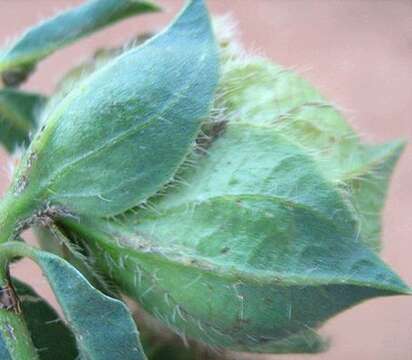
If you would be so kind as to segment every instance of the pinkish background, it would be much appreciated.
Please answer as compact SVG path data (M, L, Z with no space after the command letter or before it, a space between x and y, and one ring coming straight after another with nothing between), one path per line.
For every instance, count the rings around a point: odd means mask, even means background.
M216 14L232 13L239 23L243 40L247 47L267 56L282 65L295 68L311 81L328 97L344 109L352 124L369 140L382 141L398 137L409 139L412 135L411 109L412 101L412 0L373 1L304 0L209 0L210 9ZM332 348L326 353L318 355L301 355L273 356L267 358L291 360L311 358L315 360L412 360L412 298L394 297L369 301L338 316L322 327L322 333L332 338ZM180 0L158 0L166 9L165 13L133 18L88 38L54 55L40 65L37 72L26 85L27 89L50 93L62 73L89 56L97 46L118 45L138 32L158 28L166 24L184 2ZM385 212L383 241L385 246L383 257L408 283L412 284L412 222L412 146L408 147L401 160L393 179ZM0 42L19 34L22 30L59 10L82 2L77 0L0 0ZM28 261L15 268L14 273L34 284L39 291L52 299L49 288L37 269ZM3 190L8 178L6 159L2 151L0 162L0 178ZM249 354L242 359L252 359Z

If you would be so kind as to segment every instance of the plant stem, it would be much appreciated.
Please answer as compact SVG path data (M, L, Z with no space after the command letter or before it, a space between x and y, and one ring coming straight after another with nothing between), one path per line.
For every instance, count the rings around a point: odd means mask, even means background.
M16 296L10 282L6 267L6 258L2 256L0 258L0 306L0 352L2 358L14 360L29 359L37 360L38 358L37 352L34 346L29 332L26 325Z
M28 359L32 360L39 359L35 348L32 342L31 337L21 314L17 314L11 311L4 309L0 309L0 336L3 341L11 359L16 360Z
M37 360L38 356L20 309L19 302L8 276L8 257L7 251L0 253L0 354L2 358L14 360L29 359ZM0 202L0 244L13 239L22 228L23 223L32 216L34 209L23 194L16 196L12 192L8 192Z
M34 208L30 200L23 194L16 195L9 191L2 199L0 203L0 243L3 243L9 240L13 240L14 238L22 228L23 224L31 217L34 212Z

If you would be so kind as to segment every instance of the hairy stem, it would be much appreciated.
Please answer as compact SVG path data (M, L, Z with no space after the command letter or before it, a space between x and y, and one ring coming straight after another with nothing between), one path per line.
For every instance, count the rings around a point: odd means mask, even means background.
M20 309L19 301L10 281L7 270L7 259L1 255L0 260L0 354L3 359L19 360L24 359L38 359L37 351L34 346L29 332Z
M25 322L20 307L18 298L13 288L8 275L8 260L14 255L9 253L8 248L0 251L0 358L5 360L38 359L38 356ZM31 217L35 210L30 206L30 202L23 196L17 196L10 192L0 201L0 243L4 243L14 239L23 228L23 224Z
M0 203L0 243L3 243L7 241L12 240L23 230L25 224L35 211L32 202L22 194L16 195L9 191L2 199Z

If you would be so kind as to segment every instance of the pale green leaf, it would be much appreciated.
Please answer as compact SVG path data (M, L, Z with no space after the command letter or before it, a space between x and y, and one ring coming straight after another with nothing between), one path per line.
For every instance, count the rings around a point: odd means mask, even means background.
M149 1L133 0L90 0L84 4L64 12L28 30L17 40L0 54L0 73L9 70L15 71L20 69L22 73L32 70L36 63L60 48L115 22L134 15L147 12L157 11L158 7Z
M374 250L380 250L380 241L381 215L391 174L403 147L403 143L397 142L376 146L364 145L336 107L322 97L316 89L294 72L273 64L264 59L254 58L239 61L236 54L224 64L220 92L225 95L221 97L222 106L226 107L231 121L259 124L275 127L285 136L307 149L316 160L325 177L342 188L355 206L359 223L361 241Z
M194 337L214 346L222 346L237 350L268 352L311 352L322 349L314 334L307 343L306 329L317 327L330 317L366 299L381 296L408 293L409 289L377 256L363 245L358 238L359 232L350 209L340 193L322 175L314 159L301 148L274 128L257 125L228 123L224 132L210 145L207 155L199 155L195 169L190 169L180 174L189 185L177 187L150 204L155 210L142 209L123 220L109 221L84 219L80 223L70 222L69 226L75 229L87 240L88 246L106 270L130 296L134 297L149 312L184 336ZM295 346L286 347L287 342L292 338Z
M344 182L350 186L352 200L356 208L360 218L362 241L375 251L379 251L381 247L381 218L390 179L395 166L406 144L400 140L381 145L365 147L363 158L356 167L352 167L351 171L345 174Z
M201 0L195 0L190 3L177 19L167 30L135 49L130 50L107 64L80 83L59 103L50 110L43 127L34 139L23 160L14 182L14 190L43 201L49 201L75 212L99 215L113 215L128 209L144 201L170 181L192 147L203 119L207 116L217 83L218 71L218 59L216 47L206 8Z

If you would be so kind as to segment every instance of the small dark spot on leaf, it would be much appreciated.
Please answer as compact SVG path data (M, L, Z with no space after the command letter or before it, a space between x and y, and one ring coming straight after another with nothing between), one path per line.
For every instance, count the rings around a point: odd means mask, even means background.
M220 252L221 254L225 254L229 252L230 250L230 248L226 246L222 248Z

